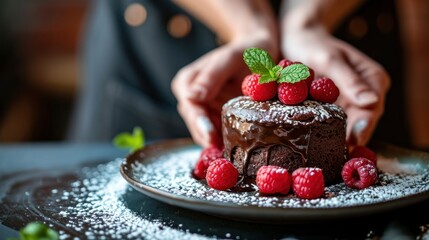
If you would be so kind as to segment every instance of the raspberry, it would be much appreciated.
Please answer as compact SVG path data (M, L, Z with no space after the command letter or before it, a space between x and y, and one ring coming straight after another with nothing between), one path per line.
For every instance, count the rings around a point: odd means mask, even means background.
M276 194L274 193L286 194L289 192L291 185L291 177L287 170L283 168L276 166L263 166L257 171L256 182L260 192L266 194Z
M349 157L349 159L353 158L357 158L362 157L360 158L365 158L372 161L376 166L377 162L377 156L375 152L364 146L357 146L350 152Z
M334 103L337 99L339 95L339 90L335 84L331 79L324 77L317 79L312 82L310 88L310 95L316 100L322 102L330 103Z
M307 99L308 94L308 90L307 85L305 81L298 81L300 82L292 83L286 83L286 82L279 84L278 89L278 96L279 100L285 104L290 105L295 105L300 103Z
M242 84L242 91L244 95L250 96L252 100L257 101L263 101L271 99L275 97L277 92L277 84L276 82L272 82L261 84L258 82L261 75L257 74L252 74L250 75L245 77Z
M310 76L305 79L305 80L307 84L309 90L311 85L311 84L313 81L315 77L315 74L313 69L307 66L309 68ZM297 64L303 64L300 62L293 62Z
M307 78L305 80L307 84L308 89L310 89L311 85L314 80L315 76L314 70L310 68L309 67L310 76Z
M295 63L296 62L291 61L287 59L283 59L276 65L282 66L280 67L284 68L291 65Z
M361 189L366 188L374 184L377 180L377 169L372 161L365 158L353 158L344 164L342 171L342 177L346 185L351 188Z
M245 78L243 79L241 87L243 95L245 96L249 96L248 89L249 81L255 76L252 74L245 76Z
M324 177L322 171L322 169L318 168L307 167L305 168L299 168L295 170L292 174L292 178L293 184L292 182L293 189L296 195L301 198L308 199L312 199L317 198L323 195L324 191Z
M204 179L206 175L207 169L209 165L209 163L208 162L201 159L199 159L196 164L193 171L193 176L197 179Z
M204 179L206 176L207 168L209 167L210 163L217 159L222 158L222 151L217 148L213 146L206 148L201 152L200 157L196 164L194 169L193 172L194 177L198 179Z
M237 169L233 165L230 161L222 158L214 161L210 164L207 170L206 178L208 185L212 188L219 190L226 190L233 187L237 182L239 174Z

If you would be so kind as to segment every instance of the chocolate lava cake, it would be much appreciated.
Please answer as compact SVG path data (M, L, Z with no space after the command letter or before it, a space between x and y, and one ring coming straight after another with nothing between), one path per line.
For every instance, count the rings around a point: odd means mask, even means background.
M248 96L241 96L228 101L222 108L222 123L223 139L225 147L225 157L229 159L243 176L254 178L259 167L266 165L275 165L288 169L290 173L300 167L318 167L323 169L326 183L333 182L341 178L341 170L346 160L346 115L342 108L334 104L324 103L308 100L298 105L292 106L286 105L277 100L259 102L251 100Z

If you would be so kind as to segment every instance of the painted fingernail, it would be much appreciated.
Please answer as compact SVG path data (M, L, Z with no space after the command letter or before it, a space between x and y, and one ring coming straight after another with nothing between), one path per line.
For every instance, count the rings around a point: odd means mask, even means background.
M352 131L355 136L359 136L362 132L368 125L368 120L366 119L361 119L357 121L356 121L352 129Z
M357 98L358 102L362 105L370 105L376 103L378 101L378 97L374 92L370 91L363 91L365 92L360 92L357 96Z
M208 117L204 116L198 116L196 120L196 125L203 135L206 143L210 142L210 133L214 131L214 127L212 123Z

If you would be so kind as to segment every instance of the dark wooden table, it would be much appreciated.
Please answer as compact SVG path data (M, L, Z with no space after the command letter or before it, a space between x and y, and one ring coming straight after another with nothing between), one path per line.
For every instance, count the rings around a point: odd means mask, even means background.
M49 195L54 182L56 191L61 191L62 186L70 186L71 182L83 177L82 170L111 162L126 155L126 152L118 150L108 143L79 144L61 143L38 144L0 145L0 238L18 236L17 230L32 221L42 221L50 225L59 232L83 238L87 238L83 228L79 231L68 226L66 222L72 221L65 216L59 216L57 209L65 206L74 204L72 199L68 202L51 202ZM429 201L420 204L382 214L377 214L355 219L345 219L333 222L310 222L302 224L271 225L267 224L242 222L220 218L193 211L172 206L154 200L128 187L126 195L121 197L121 201L126 201L128 207L134 211L144 221L157 223L160 229L169 228L185 233L181 236L185 238L191 234L200 238L211 237L226 239L372 239L414 239L422 236L429 237L424 231L425 224L429 224ZM109 228L106 224L100 228Z

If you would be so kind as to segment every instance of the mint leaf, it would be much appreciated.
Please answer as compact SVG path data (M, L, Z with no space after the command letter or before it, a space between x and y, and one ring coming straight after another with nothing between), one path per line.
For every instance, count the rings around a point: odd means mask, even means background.
M42 223L38 222L32 222L28 224L25 227L20 230L20 236L22 240L58 240L59 236L57 232L52 229L51 229Z
M281 66L275 65L272 69L271 68L269 72L262 75L261 76L258 82L261 84L263 84L271 82L277 81L278 78L281 72L282 68Z
M140 148L144 146L145 141L144 140L144 134L141 128L139 127L135 127L132 134L126 132L120 133L113 139L113 142L116 147L124 149L129 149L131 153L132 152L133 152Z
M258 84L263 84L276 81L278 79L276 78L278 77L274 78L268 73L268 74L261 75L261 76L258 81L260 83Z
M271 71L272 71L274 75L273 77L274 77L278 78L280 75L283 68L282 67L282 66L277 65L273 67Z
M271 76L270 71L275 65L270 55L265 51L261 49L257 48L249 48L244 51L243 55L243 59L253 74L254 73L265 75L270 74Z
M289 66L288 66L282 70L281 69L281 74L278 83L282 83L284 82L291 83L295 83L305 79L309 77L310 75L309 69L306 65L302 64L293 64Z

